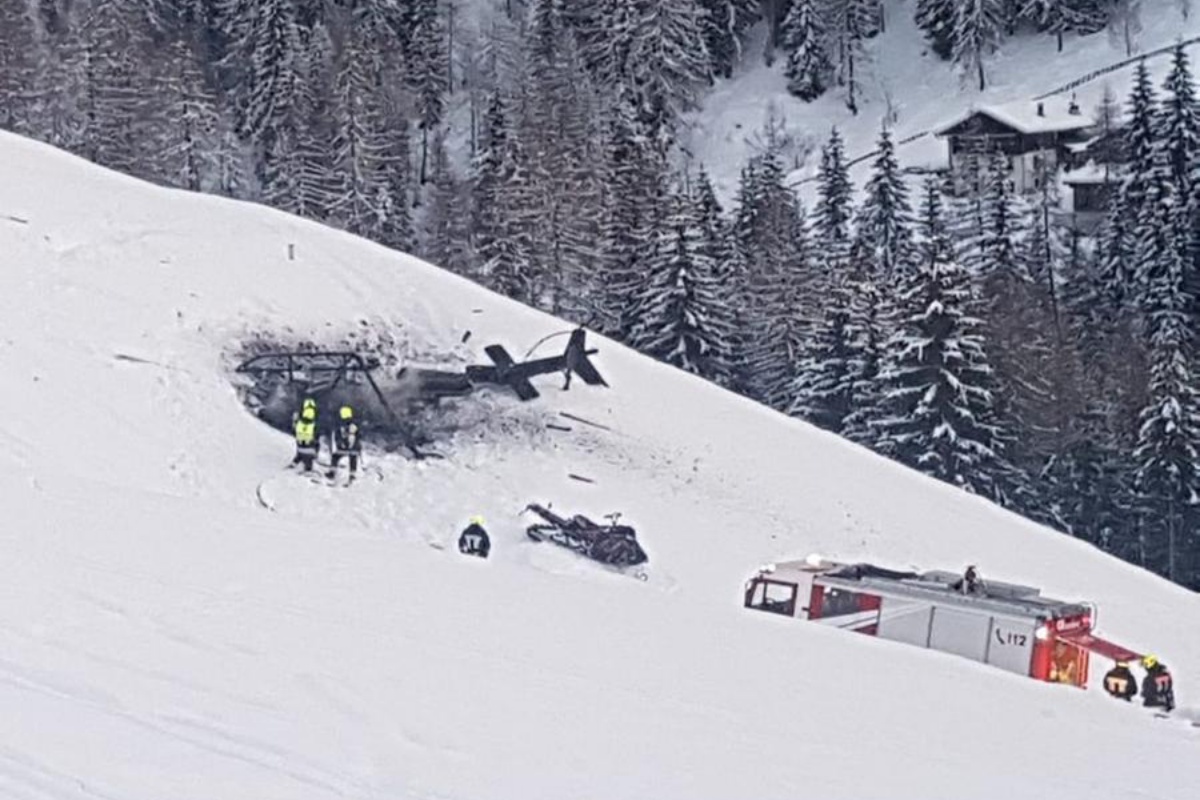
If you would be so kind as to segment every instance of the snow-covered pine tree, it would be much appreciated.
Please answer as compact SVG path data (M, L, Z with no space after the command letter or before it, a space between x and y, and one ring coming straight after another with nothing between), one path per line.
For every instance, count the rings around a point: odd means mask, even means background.
M162 68L153 78L156 109L152 127L153 155L157 177L169 184L193 191L212 191L217 184L218 172L215 156L219 149L220 115L214 95L209 91L199 62L191 45L185 39L175 39L167 47Z
M496 212L497 232L490 248L479 253L483 259L482 272L484 284L498 292L528 305L536 306L542 292L544 277L537 273L532 257L533 218L536 212L529 158L517 131L512 130L505 139L499 165L500 176L495 195L498 206Z
M1033 437L1023 438L1022 434L1035 430L1045 406L1056 402L1046 371L1050 329L1048 304L1042 291L1032 280L1023 244L1028 233L1024 225L1027 215L1011 183L1007 156L997 151L989 159L978 207L969 213L978 215L978 236L961 247L960 260L979 279L982 293L985 329L998 392L995 401L998 422L1013 445L1008 459L1019 467L1028 468L1037 460L1025 448ZM1007 475L1007 495L1011 501L1029 507L1035 502L1028 495L1028 483L1020 473Z
M439 130L431 143L430 188L423 223L423 234L421 238L421 255L426 260L461 275L476 277L472 272L466 246L467 238L465 206L462 190L454 174L446 149L444 131Z
M1200 106L1186 52L1182 46L1178 46L1173 53L1171 70L1166 80L1161 108L1156 122L1157 146L1165 149L1176 201L1184 206L1181 212L1186 223L1176 244L1181 248L1184 287L1192 301L1200 299ZM1200 309L1190 308L1188 314L1194 321L1200 314Z
M1032 21L1043 31L1054 34L1057 39L1058 50L1062 52L1065 34L1071 32L1083 34L1091 34L1103 29L1108 20L1108 15L1104 4L1108 0L1026 0L1020 15Z
M956 6L953 33L953 60L965 70L976 75L980 92L987 88L986 72L984 64L985 58L996 50L1002 35L1003 19L1001 3L997 0L961 0Z
M917 268L904 276L898 295L899 326L888 347L891 355L881 376L887 413L876 422L878 449L903 463L972 492L988 496L997 496L997 474L1003 471L1002 439L995 421L993 378L982 320L978 317L971 275L955 258L942 212L940 194L934 182L926 184L920 215L921 255Z
M793 397L790 412L835 433L843 433L846 419L855 408L853 390L861 371L857 361L861 329L856 325L862 305L851 264L851 221L854 213L851 200L852 190L845 161L843 140L836 128L823 150L818 177L818 197L813 228L814 252L821 254L825 272L813 282L822 299L818 318L814 321L792 385Z
M827 54L823 15L818 13L817 0L794 0L783 26L783 43L788 59L786 70L789 92L803 100L810 101L824 93L832 77L832 65Z
M503 178L502 165L509 129L509 114L506 102L501 92L497 90L492 93L482 121L479 147L472 165L471 180L471 221L469 233L472 251L477 258L472 272L482 278L484 265L500 245L498 240L502 236L499 200Z
M625 0L633 9L627 49L628 56L622 76L638 93L640 121L650 138L664 148L672 142L675 127L683 113L695 107L697 87L710 79L710 59L704 44L701 11L696 0L673 0L667 4L659 0Z
M81 32L83 69L86 85L81 107L83 124L83 154L94 161L116 170L146 178L153 178L141 154L139 127L143 120L146 91L144 61L146 48L141 29L135 23L135 10L128 0L94 0L82 19Z
M746 31L760 17L759 0L698 0L698 5L704 15L703 20L704 37L713 75L727 78L731 77L733 68L742 56L743 38Z
M287 116L294 101L297 81L297 71L302 40L294 0L223 0L222 12L219 17L222 32L230 43L230 55L226 64L232 83L230 90L238 113L239 131L248 140L263 143L266 151L272 150L272 133L281 118Z
M866 0L819 0L828 54L834 68L834 78L837 84L845 88L847 108L855 115L858 111L858 99L866 65L866 55L864 44L869 26L871 3Z
M711 380L722 379L722 367L728 363L731 331L727 323L726 309L719 295L715 274L716 264L707 252L697 205L693 198L678 190L673 197L655 251L648 265L649 275L640 300L641 313L631 337L631 344L641 351L686 371Z
M416 99L416 121L421 134L421 148L419 174L419 184L424 185L427 180L429 139L434 129L441 124L445 111L448 75L448 59L445 22L438 0L410 0L411 39L407 62L408 80Z
M0 0L0 128L24 134L32 133L38 127L34 117L36 111L37 65L37 47L35 29L26 0Z
M536 204L531 222L534 270L541 286L540 305L553 313L566 314L582 322L589 315L582 298L591 292L589 271L594 271L600 211L599 170L596 150L596 99L570 30L566 27L561 0L535 0L531 5L524 65L527 75L523 82L527 101L523 104L519 126L526 148L537 155L530 163L533 196Z
M871 423L880 413L881 396L878 377L885 347L895 323L892 305L894 285L916 264L912 212L889 131L885 127L881 132L876 160L857 216L846 290L849 294L847 312L848 347L853 354L849 361L852 407L844 422L843 433L848 439L870 446L876 435Z
M948 60L953 56L955 39L954 32L956 19L955 0L917 0L915 11L915 22L923 32L935 54L943 60Z
M835 127L822 151L818 180L818 199L814 216L814 229L816 252L822 253L832 269L843 264L850 254L851 238L851 221L853 216L852 197L852 188L846 163L844 141L839 131Z
M795 404L794 381L803 353L803 345L812 326L813 272L809 259L804 212L797 198L784 184L784 172L769 122L766 150L754 156L743 171L733 232L734 256L726 273L727 279L740 279L740 296L733 299L740 304L737 339L740 357L736 361L737 388L759 401L785 413Z
M1150 354L1149 400L1142 412L1135 457L1138 461L1137 484L1147 547L1144 555L1148 566L1175 581L1194 582L1200 572L1200 544L1195 535L1200 479L1196 472L1200 457L1200 400L1197 396L1191 322L1187 311L1195 302L1184 287L1184 266L1178 250L1168 247L1153 249L1157 260L1145 276L1147 281L1143 310ZM1169 191L1167 182L1157 184L1159 191Z
M870 273L886 283L898 277L914 263L916 256L913 238L913 216L907 188L902 177L890 131L885 126L881 131L871 177L865 187L865 195L856 220L855 249L860 255L858 260L866 264Z
M391 133L386 129L379 77L379 63L373 56L371 42L362 28L353 24L348 32L339 57L335 88L334 119L334 157L339 180L336 218L347 231L370 238L378 238L383 231L390 209L385 175L391 167L386 157L387 141ZM406 198L399 198L402 206L407 210Z
M664 154L649 138L637 115L639 101L630 93L622 93L607 121L604 156L606 192L600 231L601 253L597 285L601 290L592 313L603 331L623 341L628 340L640 316L639 302L646 276L648 258L656 243L661 226L660 217L666 192L666 164Z
M741 336L744 328L739 285L744 275L744 263L735 261L734 254L737 250L708 172L701 166L694 182L693 199L699 232L701 253L712 263L714 290L718 303L717 311L720 323L726 331L726 348L716 351L712 359L714 378L721 385L732 388L738 385L737 359L743 344Z
M1134 294L1135 235L1134 226L1144 204L1154 167L1155 127L1157 103L1145 60L1137 64L1128 107L1128 122L1124 132L1124 147L1128 161L1124 178L1111 200L1100 243L1101 277L1106 293L1119 310Z

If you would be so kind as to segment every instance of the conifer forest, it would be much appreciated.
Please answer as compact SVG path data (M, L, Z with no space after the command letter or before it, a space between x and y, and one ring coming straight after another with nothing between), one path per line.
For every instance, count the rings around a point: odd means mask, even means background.
M1002 153L979 150L969 193L954 193L935 175L919 185L902 171L892 130L881 128L867 181L853 185L841 131L830 129L821 149L814 193L802 202L769 119L731 197L720 197L707 170L680 147L679 129L709 87L749 58L779 63L791 94L806 101L833 93L855 111L865 43L882 32L888 13L915 16L933 60L961 71L970 88L987 86L989 56L1010 36L1088 35L1133 24L1141 0L114 0L0 0L0 126L154 183L258 202L412 253L509 297L598 331L647 354L1061 531L1191 588L1200 589L1200 110L1189 51L1177 47L1165 82L1139 64L1130 92L1083 111L1116 143L1120 178L1103 225L1085 238L1061 222L1059 183L1048 175L1035 195L1014 192Z

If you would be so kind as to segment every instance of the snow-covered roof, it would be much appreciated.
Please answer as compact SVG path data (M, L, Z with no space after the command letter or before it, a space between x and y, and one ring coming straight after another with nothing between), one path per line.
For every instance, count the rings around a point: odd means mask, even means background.
M943 136L976 115L983 114L1004 125L1026 134L1076 131L1090 128L1094 122L1077 110L1072 114L1070 102L1048 100L1043 101L1019 101L1005 104L982 106L972 109L937 131L937 136Z
M1102 184L1115 181L1119 178L1118 170L1111 165L1107 166L1089 162L1088 164L1070 171L1063 176L1063 182L1067 184Z

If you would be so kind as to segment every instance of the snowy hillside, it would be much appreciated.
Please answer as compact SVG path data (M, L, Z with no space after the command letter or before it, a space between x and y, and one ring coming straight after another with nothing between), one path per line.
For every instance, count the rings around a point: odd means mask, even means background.
M0 797L145 800L361 798L923 798L1191 799L1200 780L1200 730L1120 705L1101 694L1036 683L962 660L742 610L742 583L763 561L815 551L890 565L956 569L976 562L986 576L1038 584L1051 596L1097 601L1101 632L1156 653L1176 672L1182 716L1194 716L1200 675L1200 599L1184 590L806 426L601 340L596 361L613 388L558 390L557 377L539 380L544 399L528 406L496 393L466 407L495 417L442 444L450 458L420 463L368 453L384 478L341 491L279 476L293 446L244 410L231 383L232 354L260 331L334 343L364 326L391 334L415 357L481 357L483 345L500 341L516 354L565 325L415 260L264 208L154 188L5 133L0 139L0 489L5 515L0 535ZM526 539L517 511L533 500L597 515L619 509L638 530L651 559L647 583L618 576ZM441 549L474 513L487 517L494 557L484 564ZM564 411L605 425L546 428ZM260 508L254 489L267 478L278 511Z
M781 61L768 68L762 61L762 41L747 46L748 57L731 80L718 82L692 120L687 148L695 162L707 166L722 197L733 198L740 168L761 143L759 132L772 109L782 121L791 143L792 179L797 183L815 175L820 149L834 126L842 132L851 159L873 151L885 116L902 144L898 154L903 166L912 168L943 167L947 161L946 143L932 134L973 107L1033 99L1128 58L1121 36L1106 31L1088 36L1067 35L1062 52L1058 52L1054 37L1029 33L1002 42L999 52L986 60L990 87L983 93L952 64L937 58L912 18L915 1L885 3L886 30L867 44L861 105L857 116L846 108L842 91L835 89L809 104L788 94ZM1185 16L1177 0L1143 0L1140 5L1141 30L1133 38L1135 56L1200 36L1200 14L1193 10ZM1098 77L1069 92L1045 100L1048 105L1068 105L1073 93L1086 115L1093 112L1107 84L1123 104L1132 75L1132 66ZM1156 86L1169 68L1169 56L1164 54L1149 61ZM860 164L852 176L860 186L865 181L870 161Z

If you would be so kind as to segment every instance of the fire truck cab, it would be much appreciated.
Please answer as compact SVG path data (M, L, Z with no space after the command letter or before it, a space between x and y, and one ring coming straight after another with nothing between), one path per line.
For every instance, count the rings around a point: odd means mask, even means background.
M744 604L747 608L816 622L957 655L1040 680L1084 687L1088 682L1089 652L1134 659L1138 654L1099 638L1091 632L1096 610L1089 603L1069 602L1042 597L1038 588L983 579L970 587L961 574L942 571L917 572L889 570L868 564L837 564L814 557L764 566L745 586Z

